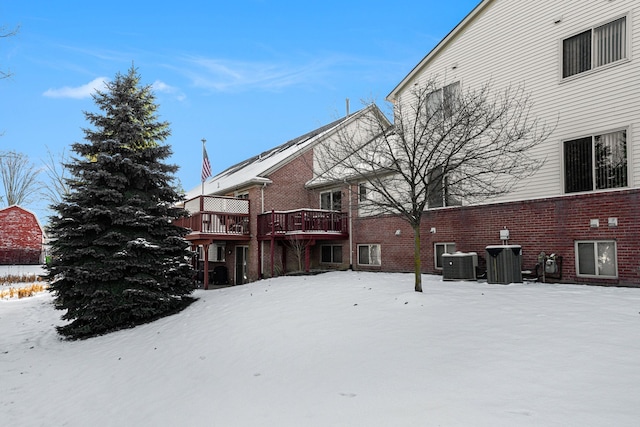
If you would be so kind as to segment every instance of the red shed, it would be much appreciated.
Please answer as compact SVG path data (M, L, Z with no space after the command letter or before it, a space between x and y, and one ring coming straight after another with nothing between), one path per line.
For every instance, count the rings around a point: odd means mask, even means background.
M14 205L6 208L0 209L0 265L15 264L40 264L42 255L44 232L35 214L17 205Z

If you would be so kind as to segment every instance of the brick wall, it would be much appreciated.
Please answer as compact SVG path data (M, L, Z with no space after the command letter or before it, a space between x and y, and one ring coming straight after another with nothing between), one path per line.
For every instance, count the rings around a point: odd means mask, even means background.
M12 206L0 211L0 264L39 264L42 248L42 231L36 219L35 215L17 206Z
M477 252L483 266L486 246L500 244L500 230L506 228L510 231L509 244L522 245L523 269L531 269L535 266L539 252L552 253L563 256L563 269L562 281L614 285L640 286L640 190L626 190L537 200L468 207L446 208L425 212L421 225L422 247L422 272L435 273L433 243L455 242L457 250L465 252ZM377 268L384 271L413 271L413 232L407 224L398 218L388 216L380 218L358 218L354 225L354 243L382 243L382 266ZM576 278L574 247L576 240L613 240L617 241L618 279ZM590 226L591 219L599 219L600 226L596 228ZM618 226L608 226L609 218L617 218ZM354 266L360 269L375 269L371 267ZM436 233L429 233L432 226ZM400 230L400 235L396 236L396 230Z
M312 165L313 159L311 149L274 172L268 177L274 182L266 186L264 190L265 211L278 210L288 210L304 208L317 208L319 204L318 198L314 197L314 193L305 189L304 184L312 178Z
M307 190L304 185L314 176L312 170L313 154L310 150L294 159L273 173L268 177L274 182L264 188L265 210L290 210L306 208L315 209L320 208L320 190ZM325 269L343 269L349 266L348 242L331 240L324 241L318 240L306 248L310 251L310 269L320 268ZM276 273L282 273L282 269L286 267L286 273L299 270L298 261L291 241L277 241L274 248L274 262ZM321 246L325 244L336 245L343 245L343 262L339 264L320 264ZM265 268L263 273L266 278L270 275L270 242L265 240L264 249ZM342 188L343 211L347 209L346 204L348 189ZM260 206L260 201L256 202L252 202L252 206Z
M522 269L534 269L539 252L563 256L562 281L569 282L640 286L640 189L635 189L478 206L442 208L425 212L421 227L421 247L422 271L426 273L439 273L434 264L434 243L454 242L458 251L478 253L480 267L485 268L486 246L500 244L500 230L507 228L510 234L509 244L522 245ZM354 214L351 231L353 240L353 269L398 272L413 272L414 232L407 223L394 215L371 218L359 218ZM312 152L308 151L272 173L269 178L274 182L263 188L253 187L249 193L253 215L263 211L319 208L319 190L308 191L303 184L312 178ZM617 244L618 279L576 278L575 257L575 244L576 240L615 240ZM344 268L349 266L349 241L318 242L311 249L311 268ZM382 266L358 265L357 244L381 244ZM249 244L249 280L256 280L259 276L259 243L254 236L257 229L256 215L251 216L252 237ZM333 266L320 264L320 246L324 244L343 244L343 264ZM266 278L270 273L270 241L264 242L264 274ZM286 253L287 271L297 270L297 263L290 249ZM276 265L282 265L282 247L280 242L275 248ZM342 188L343 211L348 208L348 188ZM357 206L357 190L353 186L351 206ZM609 226L609 218L617 218L618 226ZM600 224L597 228L590 225L591 219L598 219ZM262 191L264 191L264 209L262 205ZM234 265L230 265L230 275Z

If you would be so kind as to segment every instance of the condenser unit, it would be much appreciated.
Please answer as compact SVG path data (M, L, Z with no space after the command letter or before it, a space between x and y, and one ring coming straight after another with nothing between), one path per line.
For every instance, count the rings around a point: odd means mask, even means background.
M491 284L499 284L522 283L521 261L522 249L520 245L496 245L496 246L486 246L487 272L487 282Z
M446 253L442 254L443 280L476 280L476 268L478 264L477 258L477 254L473 252L466 253L460 252L450 254Z

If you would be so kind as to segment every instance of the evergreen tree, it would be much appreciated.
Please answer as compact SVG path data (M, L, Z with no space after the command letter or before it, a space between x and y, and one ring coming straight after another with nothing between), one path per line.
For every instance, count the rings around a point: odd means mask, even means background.
M192 271L186 260L189 253L184 237L189 231L170 222L188 213L174 204L182 198L171 185L177 166L162 163L171 154L170 147L161 144L170 134L168 122L158 122L154 95L149 86L142 86L136 69L132 67L126 75L117 74L114 81L106 84L106 92L98 91L92 96L101 113L84 112L93 129L84 129L86 143L74 143L71 150L77 154L67 166L72 176L69 181L70 191L59 204L51 207L59 214L51 218L51 231L55 239L52 244L52 263L47 267L56 308L68 311L61 318L72 321L57 330L68 338L84 338L134 326L179 311L194 300L189 296L193 290Z

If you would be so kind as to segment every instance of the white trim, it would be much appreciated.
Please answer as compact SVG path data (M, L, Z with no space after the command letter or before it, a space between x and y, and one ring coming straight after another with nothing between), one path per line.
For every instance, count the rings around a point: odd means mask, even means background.
M625 190L634 188L632 185L633 180L632 161L631 154L633 146L629 141L631 133L630 131L631 125L612 128L605 131L594 131L590 133L581 134L580 136L576 136L560 139L560 147L561 155L560 159L561 181L561 185L562 195L568 195L587 194L618 190ZM627 172L627 185L623 187L619 187L602 189L597 189L595 183L595 159L592 159L592 175L593 186L591 190L584 191L570 192L566 192L566 172L565 143L579 139L590 137L592 141L592 158L595 156L593 142L594 137L621 131L626 131L626 150Z
M455 251L456 243L454 242L434 242L433 246L434 264L434 268L437 270L442 270L443 268L442 266L438 266L438 263L436 247L439 245L443 245L445 246L444 251L443 253L447 253L451 254L453 252L447 252L447 246L449 245L453 245L454 247L454 253Z
M463 34L463 30L475 20L494 0L483 0L434 47L404 78L385 98L389 102L397 101L396 97L411 83L416 76L419 76L432 60L454 40L459 34Z
M613 239L603 239L601 240L595 239L591 240L576 240L574 243L575 269L577 277L586 278L611 279L618 279L618 256L617 241ZM597 273L593 275L589 274L581 274L579 271L579 259L578 244L587 244L591 243L595 246L594 255L594 263L596 262L598 254L597 253L597 244L602 243L612 243L614 248L615 256L613 261L614 263L615 274L614 276L598 274L597 264L594 265L596 272Z
M373 243L371 244L358 244L357 247L357 261L358 265L365 266L381 267L382 263L381 244L377 243ZM370 248L374 247L378 247L378 259L379 263L371 263L364 264L360 263L360 255L359 257L361 247L367 247L369 248L368 255L369 261L371 261L370 250Z
M558 63L558 75L560 84L567 82L605 70L626 63L631 62L632 56L632 48L631 28L630 13L627 12L600 22L593 26L584 28L569 35L560 38L558 44L558 52L559 56ZM624 17L625 19L625 33L626 31L625 57L616 61L599 66L595 66L594 50L593 46L594 42L593 38L595 29ZM567 77L563 77L564 51L564 41L587 31L591 31L591 50L590 69Z

